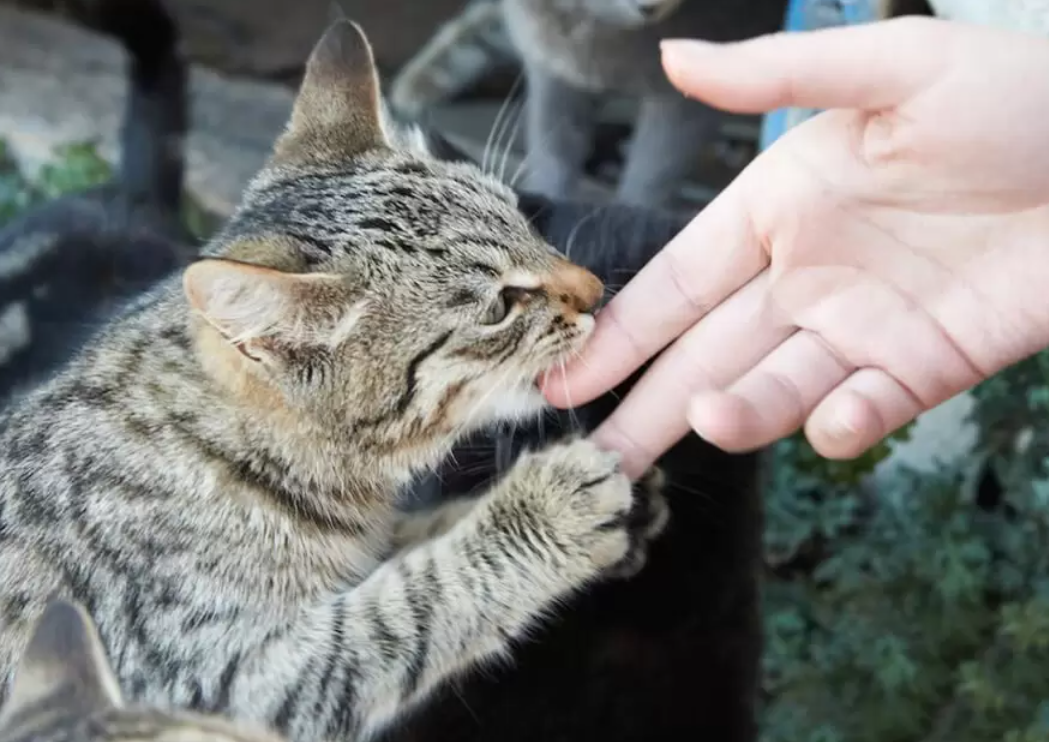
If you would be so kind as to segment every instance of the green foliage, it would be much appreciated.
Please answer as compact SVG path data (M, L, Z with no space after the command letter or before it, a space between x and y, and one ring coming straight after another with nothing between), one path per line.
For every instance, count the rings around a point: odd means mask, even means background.
M762 742L1049 742L1049 423L1049 353L1042 353L982 384L975 392L977 403L971 417L981 430L976 453L959 464L931 474L900 473L877 493L860 482L889 451L888 445L855 462L822 462L800 438L778 445L767 501L766 561L769 569L765 598L766 645Z
M36 204L67 194L82 191L108 182L113 176L113 167L99 155L96 143L91 141L68 144L55 148L54 158L31 175L21 169L12 156L6 143L0 138L0 226L22 211ZM206 239L218 226L219 219L210 213L189 193L184 197L183 221L192 236L200 240Z
M5 223L21 211L41 202L68 193L82 190L105 183L112 175L112 169L98 154L93 143L78 143L56 148L54 160L45 164L32 179L18 167L5 142L0 139L0 224Z

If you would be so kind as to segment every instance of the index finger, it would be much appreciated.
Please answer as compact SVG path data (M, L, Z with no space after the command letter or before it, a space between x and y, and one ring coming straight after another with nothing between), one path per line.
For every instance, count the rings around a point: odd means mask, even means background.
M738 179L713 201L624 287L622 291L599 313L594 334L577 358L567 364L564 370L550 372L542 388L549 402L561 408L587 403L615 386L766 267L768 263L768 254L754 228L744 201L743 188Z
M670 81L681 91L721 109L742 113L762 113L785 106L822 109L852 108L870 111L899 106L939 78L950 63L950 41L959 38L959 26L943 20L917 17L902 17L896 19L802 32L780 32L731 43L714 43L691 40L665 40L662 45L664 67Z

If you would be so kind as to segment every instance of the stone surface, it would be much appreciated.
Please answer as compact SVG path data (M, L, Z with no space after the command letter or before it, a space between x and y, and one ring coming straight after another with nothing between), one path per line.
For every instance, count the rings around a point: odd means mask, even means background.
M187 54L195 62L224 73L244 76L293 80L299 75L306 56L328 21L330 9L337 4L347 16L362 23L376 47L379 66L388 72L398 68L425 42L436 27L459 10L465 0L298 0L292 3L287 0L166 0L181 29ZM73 0L0 0L0 5L17 5L65 14Z
M98 140L100 153L112 162L119 158L117 143L126 89L123 49L114 41L65 22L33 12L0 6L0 135L9 141L17 157L31 165L47 158L53 146L90 139ZM227 78L197 66L191 75L192 125L188 143L188 184L207 209L227 215L235 205L246 182L263 163L274 140L283 127L291 108L292 92L280 85Z

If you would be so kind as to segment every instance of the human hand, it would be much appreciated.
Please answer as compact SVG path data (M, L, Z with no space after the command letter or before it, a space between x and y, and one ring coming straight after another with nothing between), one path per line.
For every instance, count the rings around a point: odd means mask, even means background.
M614 386L649 358L671 344L593 437L600 445L623 451L626 471L636 477L691 427L728 452L750 450L784 437L802 426L816 451L830 458L853 458L919 414L1049 344L1049 235L1049 44L1042 38L931 19L905 18L848 28L768 36L724 46L675 41L664 44L664 66L677 88L720 108L745 113L793 105L829 110L795 127L764 152L609 303L581 357L545 381L544 390L554 405L583 404Z

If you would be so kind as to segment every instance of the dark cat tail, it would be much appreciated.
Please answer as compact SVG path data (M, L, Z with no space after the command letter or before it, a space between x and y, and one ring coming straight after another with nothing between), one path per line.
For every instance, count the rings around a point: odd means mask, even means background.
M176 23L161 0L80 0L90 23L100 31L115 37L122 43L128 54L128 93L122 127L120 181L128 196L138 203L149 204L168 213L177 214L181 211L185 168L184 140L188 124L188 68L180 51L180 34Z

